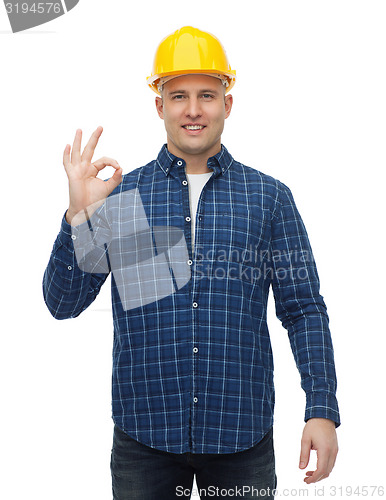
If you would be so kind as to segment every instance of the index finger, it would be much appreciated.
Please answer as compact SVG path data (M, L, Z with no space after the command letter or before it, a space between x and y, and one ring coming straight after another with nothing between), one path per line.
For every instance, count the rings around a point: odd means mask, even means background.
M80 152L82 135L82 131L81 129L77 129L74 140L73 145L71 156L71 162L74 164L78 164L80 161L81 157Z
M86 161L91 162L96 146L101 135L103 131L103 127L99 126L93 133L84 149L81 159L83 160L81 161Z

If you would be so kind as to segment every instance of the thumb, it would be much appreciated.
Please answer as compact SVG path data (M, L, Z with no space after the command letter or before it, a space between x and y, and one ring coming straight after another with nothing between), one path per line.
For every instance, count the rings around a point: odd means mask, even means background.
M301 450L299 463L299 467L300 469L304 469L308 465L310 456L311 446L311 439L305 438L304 435L301 441Z

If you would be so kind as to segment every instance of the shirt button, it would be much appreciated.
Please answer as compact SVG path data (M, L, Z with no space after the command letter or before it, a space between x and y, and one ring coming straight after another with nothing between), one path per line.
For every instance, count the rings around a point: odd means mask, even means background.
M193 398L194 403L197 403L198 402L198 398L196 397Z
M179 166L183 165L183 163L180 159L178 162L177 160L177 165Z
M192 221L191 220L191 217L188 216L184 219L188 222Z
M197 308L198 307L198 303L197 302L193 302L193 304L192 304L194 308Z
M185 180L183 180L182 183L183 185L187 185L189 183Z
M73 235L71 236L72 240L75 240L77 238L75 237L77 236Z
M72 266L68 266L68 270L71 271L72 270Z
M193 350L194 353L197 353L198 352L198 348L196 347L194 347Z
M188 265L192 265L193 261L189 259L188 262L187 260Z

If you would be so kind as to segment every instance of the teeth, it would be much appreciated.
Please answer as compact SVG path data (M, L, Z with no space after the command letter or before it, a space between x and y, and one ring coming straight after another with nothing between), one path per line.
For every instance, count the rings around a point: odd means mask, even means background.
M205 127L198 125L188 125L186 126L183 127L189 130L200 130Z

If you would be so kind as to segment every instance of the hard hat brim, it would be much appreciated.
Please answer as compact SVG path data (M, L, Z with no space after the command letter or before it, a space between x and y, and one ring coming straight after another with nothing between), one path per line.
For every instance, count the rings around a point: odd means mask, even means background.
M208 76L212 74L215 75L221 75L227 78L229 83L226 89L226 93L228 93L234 85L236 80L236 70L229 70L229 72L225 72L221 71L198 69L200 70L187 70L186 72L178 71L171 72L167 72L160 74L152 75L146 78L146 82L151 89L159 95L160 95L158 88L158 83L160 79L169 76L183 76L191 74L203 74Z

